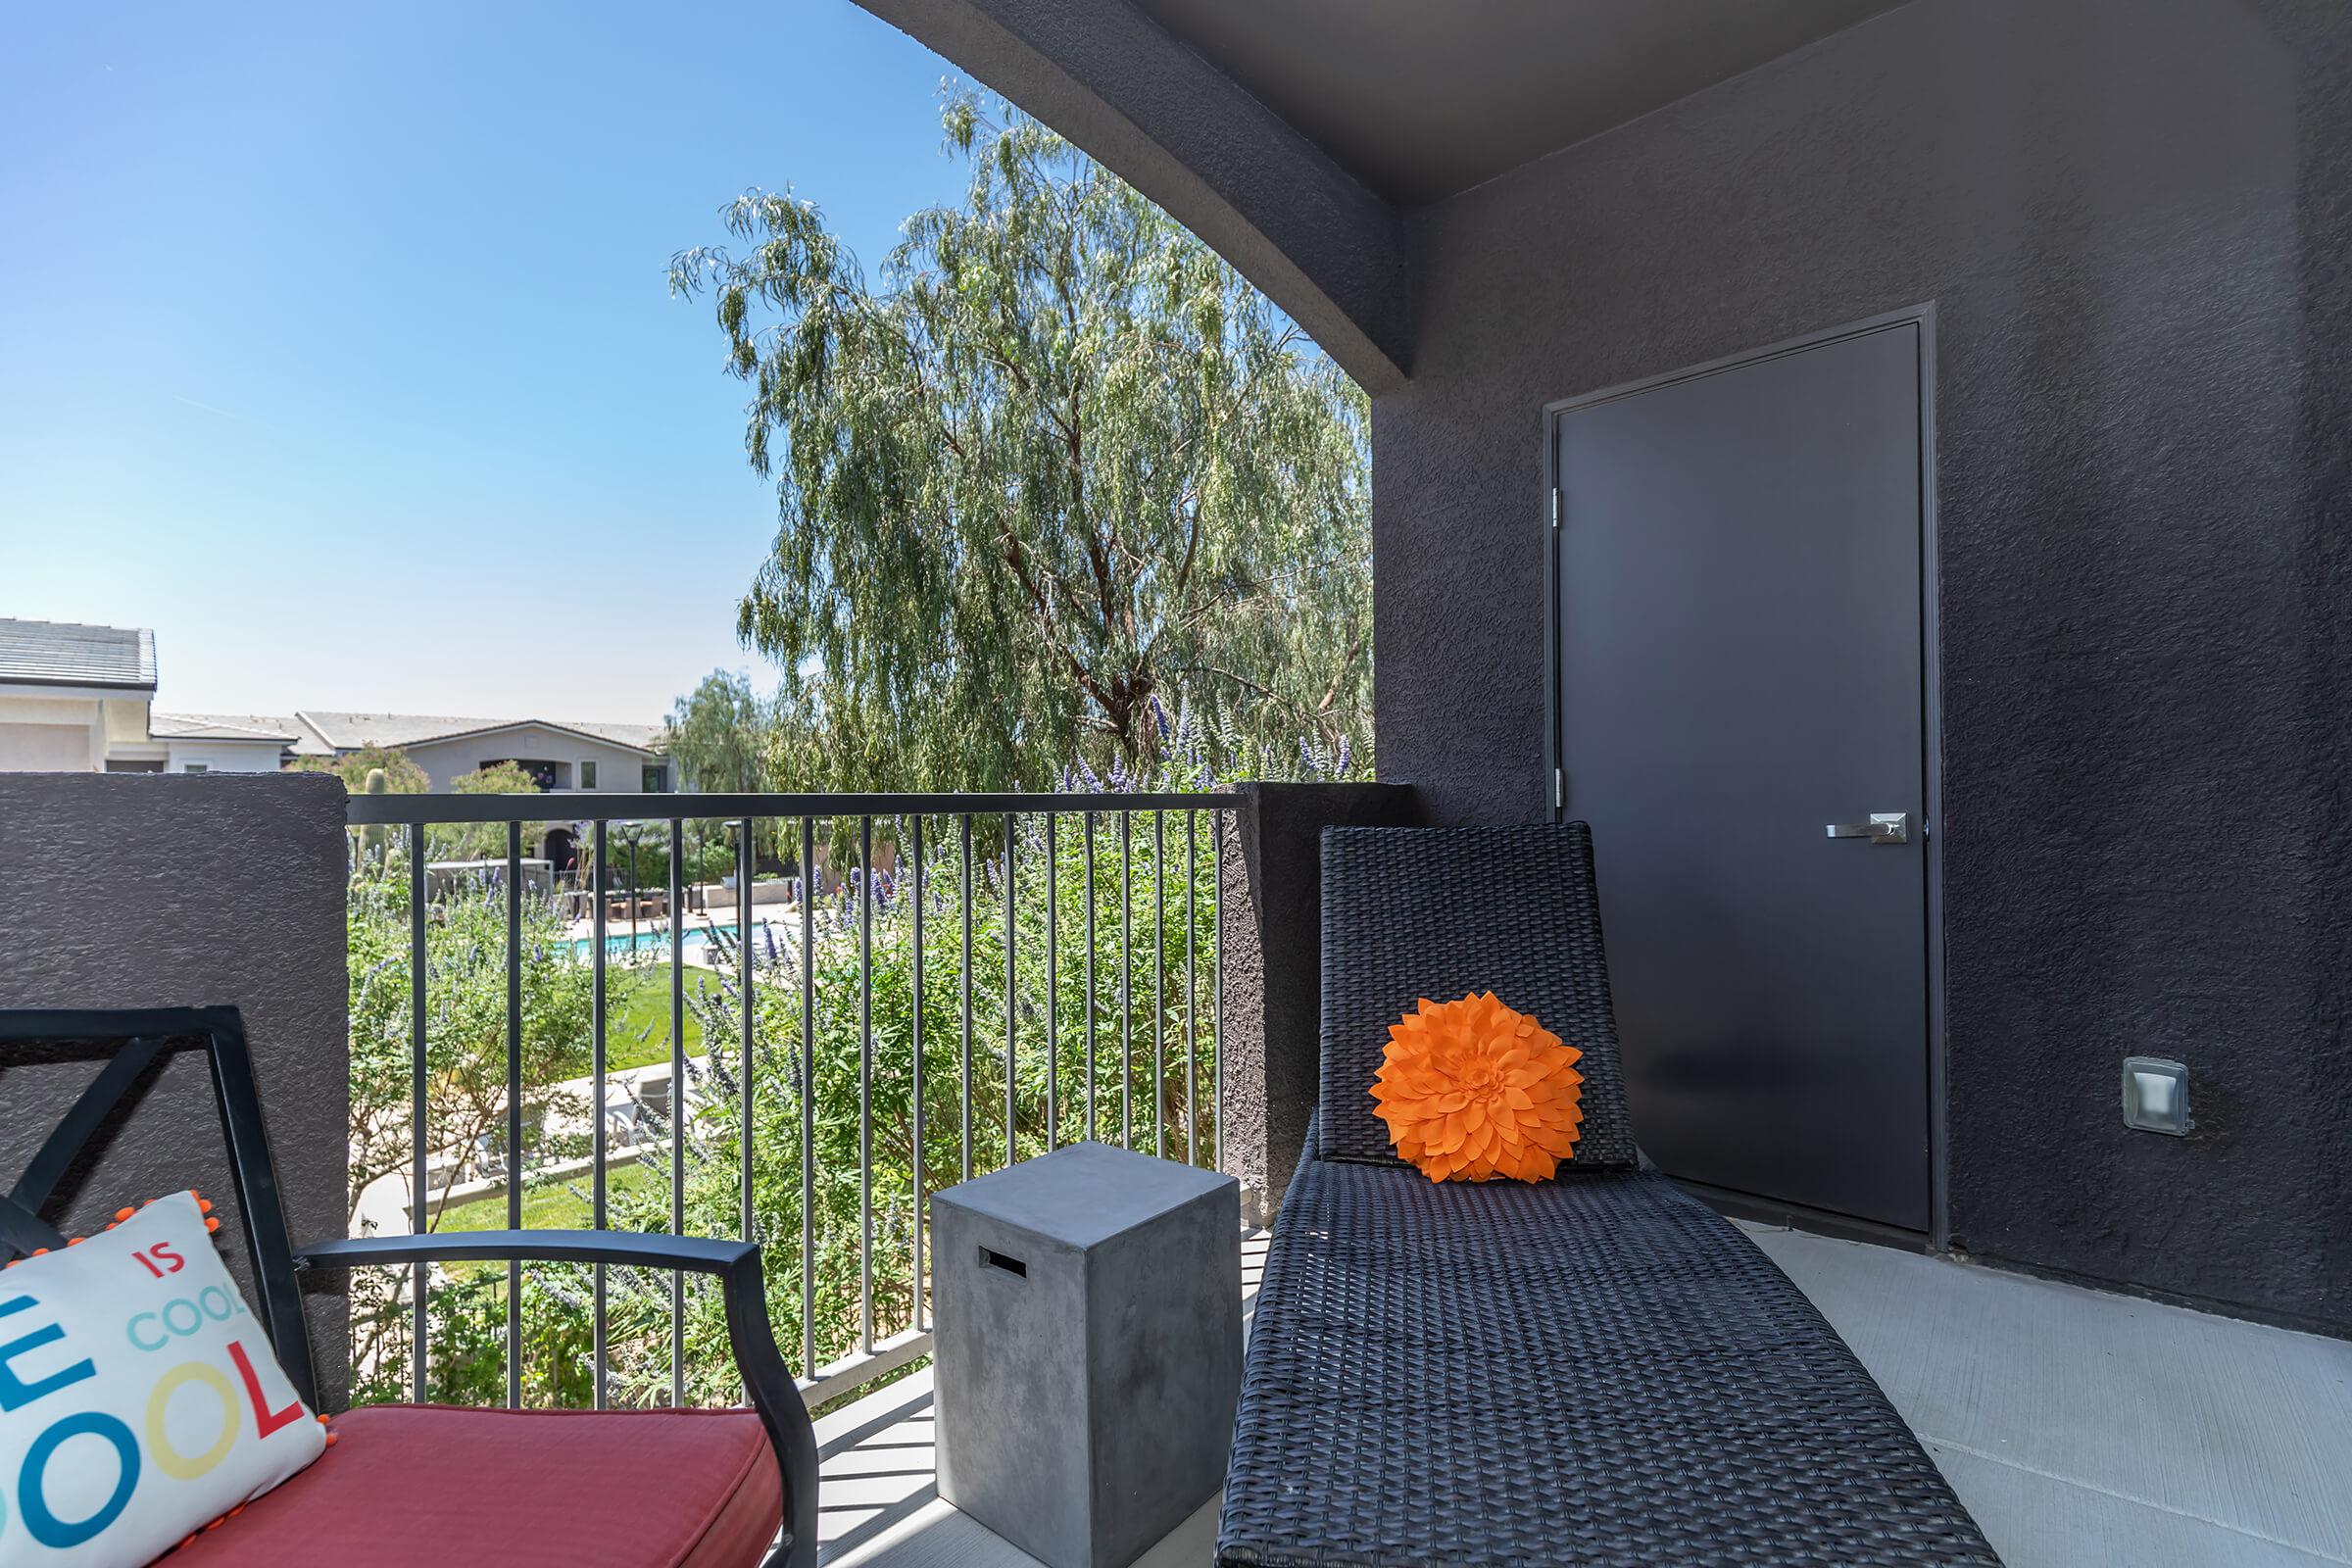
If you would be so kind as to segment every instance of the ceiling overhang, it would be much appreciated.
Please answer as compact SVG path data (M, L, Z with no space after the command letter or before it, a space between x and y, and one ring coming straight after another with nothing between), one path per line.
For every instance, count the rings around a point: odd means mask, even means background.
M1402 384L1411 333L1411 296L1401 220L1394 207L1350 175L1311 141L1125 0L858 0L864 8L906 31L1054 129L1150 197L1221 254L1300 324L1352 378L1375 393Z
M1416 299L1404 217L1550 153L1791 53L1905 0L858 0L1125 177L1228 259L1316 339L1344 369L1375 395L1400 385L1411 369Z

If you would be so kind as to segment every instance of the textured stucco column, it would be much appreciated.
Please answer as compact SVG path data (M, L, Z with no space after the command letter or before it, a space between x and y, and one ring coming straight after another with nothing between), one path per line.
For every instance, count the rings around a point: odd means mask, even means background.
M344 787L329 775L0 774L0 1006L97 1007L231 1004L242 1008L295 1245L343 1234L348 1154ZM71 1232L97 1230L117 1207L190 1186L202 1190L230 1220L218 1235L239 1284L252 1290L211 1082L201 1054L176 1053L154 1074L63 1190L62 1225ZM11 1181L93 1070L88 1062L0 1063L0 1174ZM349 1371L343 1298L315 1293L308 1302L323 1402L338 1409Z
M1245 1222L1269 1224L1299 1156L1318 1083L1320 965L1320 833L1331 825L1412 825L1420 819L1412 787L1399 784L1248 784L1240 787L1250 800L1221 848L1226 896L1223 906L1225 1143L1221 1168L1240 1179Z

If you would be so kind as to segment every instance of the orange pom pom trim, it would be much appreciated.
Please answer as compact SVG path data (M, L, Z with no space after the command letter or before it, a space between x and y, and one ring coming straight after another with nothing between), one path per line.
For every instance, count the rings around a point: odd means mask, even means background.
M1581 1124L1581 1053L1489 993L1443 1004L1420 998L1415 1010L1394 1024L1372 1094L1398 1155L1436 1181L1508 1179L1536 1181L1553 1177L1559 1161L1572 1158Z
M115 1218L104 1225L103 1231L111 1231L119 1224L130 1218L140 1209L153 1204L156 1200L149 1200L136 1207L122 1207L115 1212ZM51 1250L46 1248L35 1248L21 1256L9 1259L0 1265L0 1269L11 1269L34 1257L48 1255ZM197 1201L201 1215L211 1215L214 1206L210 1200L204 1200L196 1190L190 1189L187 1194ZM218 1232L221 1222L216 1217L206 1219L207 1232ZM83 1236L74 1236L68 1239L66 1245L72 1247L82 1245L88 1239Z

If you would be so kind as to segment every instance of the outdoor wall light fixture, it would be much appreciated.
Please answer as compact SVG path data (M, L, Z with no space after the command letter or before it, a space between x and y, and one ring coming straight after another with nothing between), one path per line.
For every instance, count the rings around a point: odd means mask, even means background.
M2128 1127L2175 1136L2185 1136L2194 1126L2188 1111L2188 1069L2183 1062L2158 1057L2131 1056L2124 1059L2122 1078L2123 1116Z

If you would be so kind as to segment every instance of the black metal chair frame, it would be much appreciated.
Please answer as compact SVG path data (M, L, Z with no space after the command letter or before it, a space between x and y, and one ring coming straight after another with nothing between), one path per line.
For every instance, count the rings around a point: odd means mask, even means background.
M234 1006L146 1009L0 1009L0 1045L95 1046L76 1054L105 1058L97 1075L60 1118L0 1205L0 1259L66 1246L67 1238L40 1215L96 1133L156 1062L172 1052L200 1048L207 1054L263 1324L281 1366L307 1405L318 1409L317 1372L302 1308L299 1270L444 1262L530 1260L668 1269L713 1275L719 1282L734 1358L778 1465L785 1528L764 1568L809 1568L816 1560L818 1458L810 1417L775 1342L766 1309L760 1254L755 1243L611 1231L521 1230L333 1239L296 1252L291 1246L279 1183L271 1162L244 1022Z

